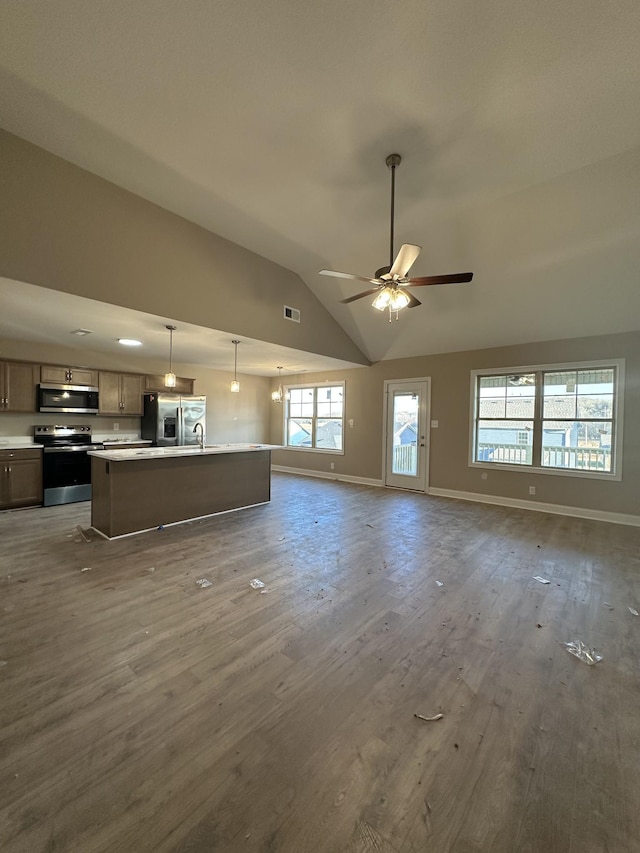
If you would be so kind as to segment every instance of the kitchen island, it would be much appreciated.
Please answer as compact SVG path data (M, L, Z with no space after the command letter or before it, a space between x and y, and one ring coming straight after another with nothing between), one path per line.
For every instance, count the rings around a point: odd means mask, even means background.
M271 450L278 446L262 444L228 444L199 447L192 446L90 451L92 492L91 526L109 539L268 502L270 498Z

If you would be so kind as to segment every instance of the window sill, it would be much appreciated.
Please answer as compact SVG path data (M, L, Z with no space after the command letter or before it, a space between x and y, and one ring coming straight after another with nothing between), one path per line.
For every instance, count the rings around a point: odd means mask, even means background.
M320 453L322 454L339 455L344 456L344 450L334 450L326 448L317 448L293 446L283 445L283 449L290 451L299 452L312 453L316 454Z

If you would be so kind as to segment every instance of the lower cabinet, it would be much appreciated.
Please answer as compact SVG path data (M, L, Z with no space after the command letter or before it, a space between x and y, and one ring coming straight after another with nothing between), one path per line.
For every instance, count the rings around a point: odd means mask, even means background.
M0 509L7 509L42 504L42 450L8 450L0 452Z

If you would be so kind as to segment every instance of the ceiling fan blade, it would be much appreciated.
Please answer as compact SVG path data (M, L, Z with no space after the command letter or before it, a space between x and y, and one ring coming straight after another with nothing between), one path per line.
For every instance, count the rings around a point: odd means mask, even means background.
M407 290L403 288L402 292L406 294L409 299L409 304L405 307L410 308L416 307L422 304L416 297Z
M417 258L421 250L421 247L413 244L403 244L400 249L394 261L390 271L391 276L397 276L403 279Z
M445 275L429 276L409 279L407 283L413 287L417 286L434 285L454 283L460 283L471 282L473 275L472 271L467 273L451 274Z
M379 286L347 298L340 300L341 303L346 304L375 293L380 290Z
M351 274L335 271L324 269L319 271L319 274L354 280L362 281L374 284L378 283L377 279Z

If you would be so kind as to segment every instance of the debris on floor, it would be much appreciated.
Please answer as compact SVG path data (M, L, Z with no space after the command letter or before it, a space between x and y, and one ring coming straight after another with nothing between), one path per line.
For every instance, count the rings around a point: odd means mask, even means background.
M533 576L533 579L543 584L550 584L550 581L540 576Z
M598 655L594 649L589 647L580 640L571 641L564 644L568 652L587 664L593 665L603 660L602 656Z
M0 660L0 667L3 667L7 665L7 661L3 660Z
M432 716L425 716L418 714L414 714L414 717L420 720L431 722L432 721L437 721L444 718L442 713L437 714Z
M634 616L638 616L640 615L636 609L629 606L628 609L630 613Z
M81 525L77 525L75 529L82 539L86 542L91 541L90 536L90 530L84 531Z
M87 572L92 570L92 567L85 567L81 569L81 573Z
M212 582L209 580L205 578L200 578L202 579L197 579L195 582L197 586L203 589L206 588L213 586Z
M260 589L264 587L266 585L262 581L256 578L257 579L252 579L249 584L251 588L256 589Z
M444 583L438 580L435 581L435 582L438 587L443 587L444 585Z

